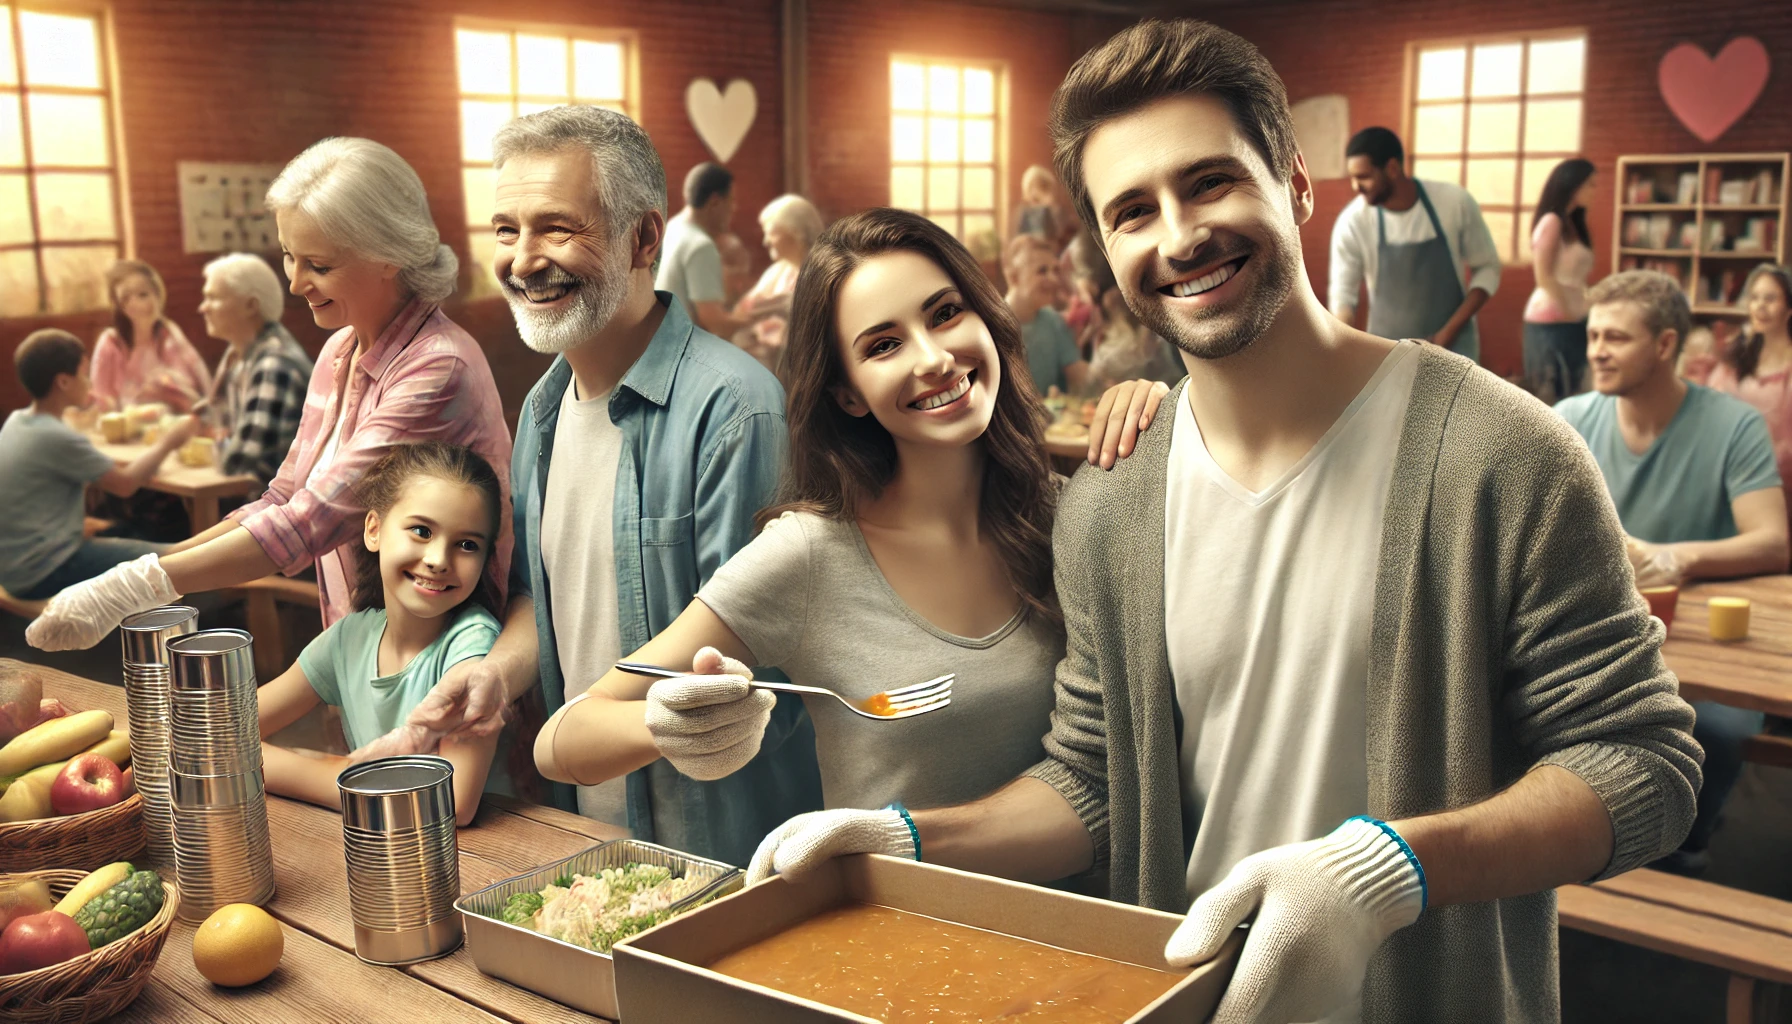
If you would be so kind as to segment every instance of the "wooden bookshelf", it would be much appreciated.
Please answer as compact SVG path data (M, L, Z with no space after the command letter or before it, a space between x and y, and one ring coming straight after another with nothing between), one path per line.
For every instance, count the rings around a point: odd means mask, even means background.
M1746 315L1736 291L1755 262L1787 262L1787 222L1792 209L1788 194L1792 178L1792 154L1760 153L1645 155L1623 156L1618 159L1613 234L1613 272L1634 268L1659 269L1681 280L1696 318L1734 318ZM1762 238L1762 247L1742 250L1726 248L1752 228ZM1741 201L1726 204L1719 201L1726 182ZM1692 225L1693 246L1683 245L1682 230ZM1712 239L1720 234L1722 248L1711 248ZM1661 238L1660 219L1665 217L1666 239ZM1727 284L1729 289L1720 296L1712 291Z

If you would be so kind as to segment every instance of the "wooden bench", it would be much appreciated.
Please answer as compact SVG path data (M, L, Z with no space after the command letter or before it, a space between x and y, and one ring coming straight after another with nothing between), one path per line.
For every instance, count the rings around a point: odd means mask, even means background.
M1743 752L1744 760L1770 766L1792 769L1792 736L1769 733L1762 733L1747 739L1744 743Z
M1565 886L1557 891L1560 925L1719 968L1729 973L1726 1024L1752 1024L1760 981L1792 986L1792 903L1711 883L1646 869L1640 869L1590 885ZM1764 992L1765 1002L1777 1002L1777 992ZM1766 1020L1773 1020L1773 1006L1765 1006Z
M228 589L224 592L229 598L245 600L248 631L254 638L254 659L257 676L263 684L285 671L289 664L284 633L277 608L279 603L317 608L319 601L318 585L308 580L298 580L275 574Z

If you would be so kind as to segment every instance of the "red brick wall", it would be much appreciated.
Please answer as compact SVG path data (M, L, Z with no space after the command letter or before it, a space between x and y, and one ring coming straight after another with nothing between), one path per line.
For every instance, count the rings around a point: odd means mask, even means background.
M1652 153L1785 151L1792 142L1792 5L1723 0L1676 0L1654 4L1594 0L1564 3L1463 4L1458 0L1334 0L1323 5L1273 0L1244 7L1214 7L1206 16L1256 42L1284 77L1291 101L1334 92L1349 96L1352 130L1375 124L1401 129L1406 42L1468 35L1578 27L1588 30L1587 88L1582 152L1601 169L1599 199L1588 219L1597 249L1596 277L1609 272L1615 166L1619 155ZM1656 83L1656 63L1670 47L1688 40L1715 54L1733 35L1752 34L1765 43L1776 66L1761 100L1725 136L1707 145L1681 127L1662 101ZM1535 281L1529 267L1510 267L1480 320L1484 362L1497 372L1516 373L1521 365L1522 309ZM1329 261L1329 234L1337 215L1352 196L1346 181L1320 183L1317 214L1303 231L1307 266L1322 298Z

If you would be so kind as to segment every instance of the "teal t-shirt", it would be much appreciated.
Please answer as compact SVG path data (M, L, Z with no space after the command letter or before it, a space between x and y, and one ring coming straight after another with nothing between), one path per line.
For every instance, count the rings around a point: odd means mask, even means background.
M1722 540L1738 533L1730 504L1741 495L1781 485L1767 423L1757 410L1735 397L1689 382L1687 396L1664 432L1643 455L1631 452L1617 423L1617 397L1590 392L1562 400L1554 409L1584 437L1601 471L1626 533L1652 543Z
M1077 362L1082 358L1073 332L1065 320L1056 310L1047 307L1041 309L1032 321L1022 326L1022 334L1027 354L1028 367L1038 394L1044 396L1053 385L1066 392L1069 386L1064 371L1066 367Z
M321 700L340 709L344 733L351 750L359 748L400 725L451 667L469 658L482 657L491 650L501 627L490 611L470 601L460 609L442 634L398 672L382 676L378 670L378 649L387 621L385 609L364 609L344 617L312 641L299 656L299 666ZM502 743L485 788L489 792L510 792L510 787L502 780L504 759Z

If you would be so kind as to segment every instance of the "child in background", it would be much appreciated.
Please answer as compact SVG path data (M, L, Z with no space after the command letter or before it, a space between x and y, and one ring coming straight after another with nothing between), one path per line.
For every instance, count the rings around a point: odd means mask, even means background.
M12 412L0 429L0 587L21 600L44 599L121 564L162 549L162 545L119 538L85 538L83 529L84 489L94 483L109 494L128 498L154 476L164 459L195 433L197 421L187 416L139 458L122 468L62 420L65 412L84 408L90 401L89 359L83 342L64 330L46 329L31 333L16 349L15 362L20 381L34 400L29 407Z
M259 716L267 790L335 809L339 804L336 775L367 753L360 750L399 726L453 665L488 654L499 632L494 596L483 580L484 565L500 532L502 509L500 483L491 465L469 448L437 442L396 446L372 468L356 490L368 510L364 527L365 550L354 585L352 611L306 647L293 667L259 690ZM487 786L500 737L442 738L437 752L453 764L456 816L460 826L473 820L483 791ZM360 756L311 756L268 744L264 739L300 718L321 701L340 709L346 739Z

